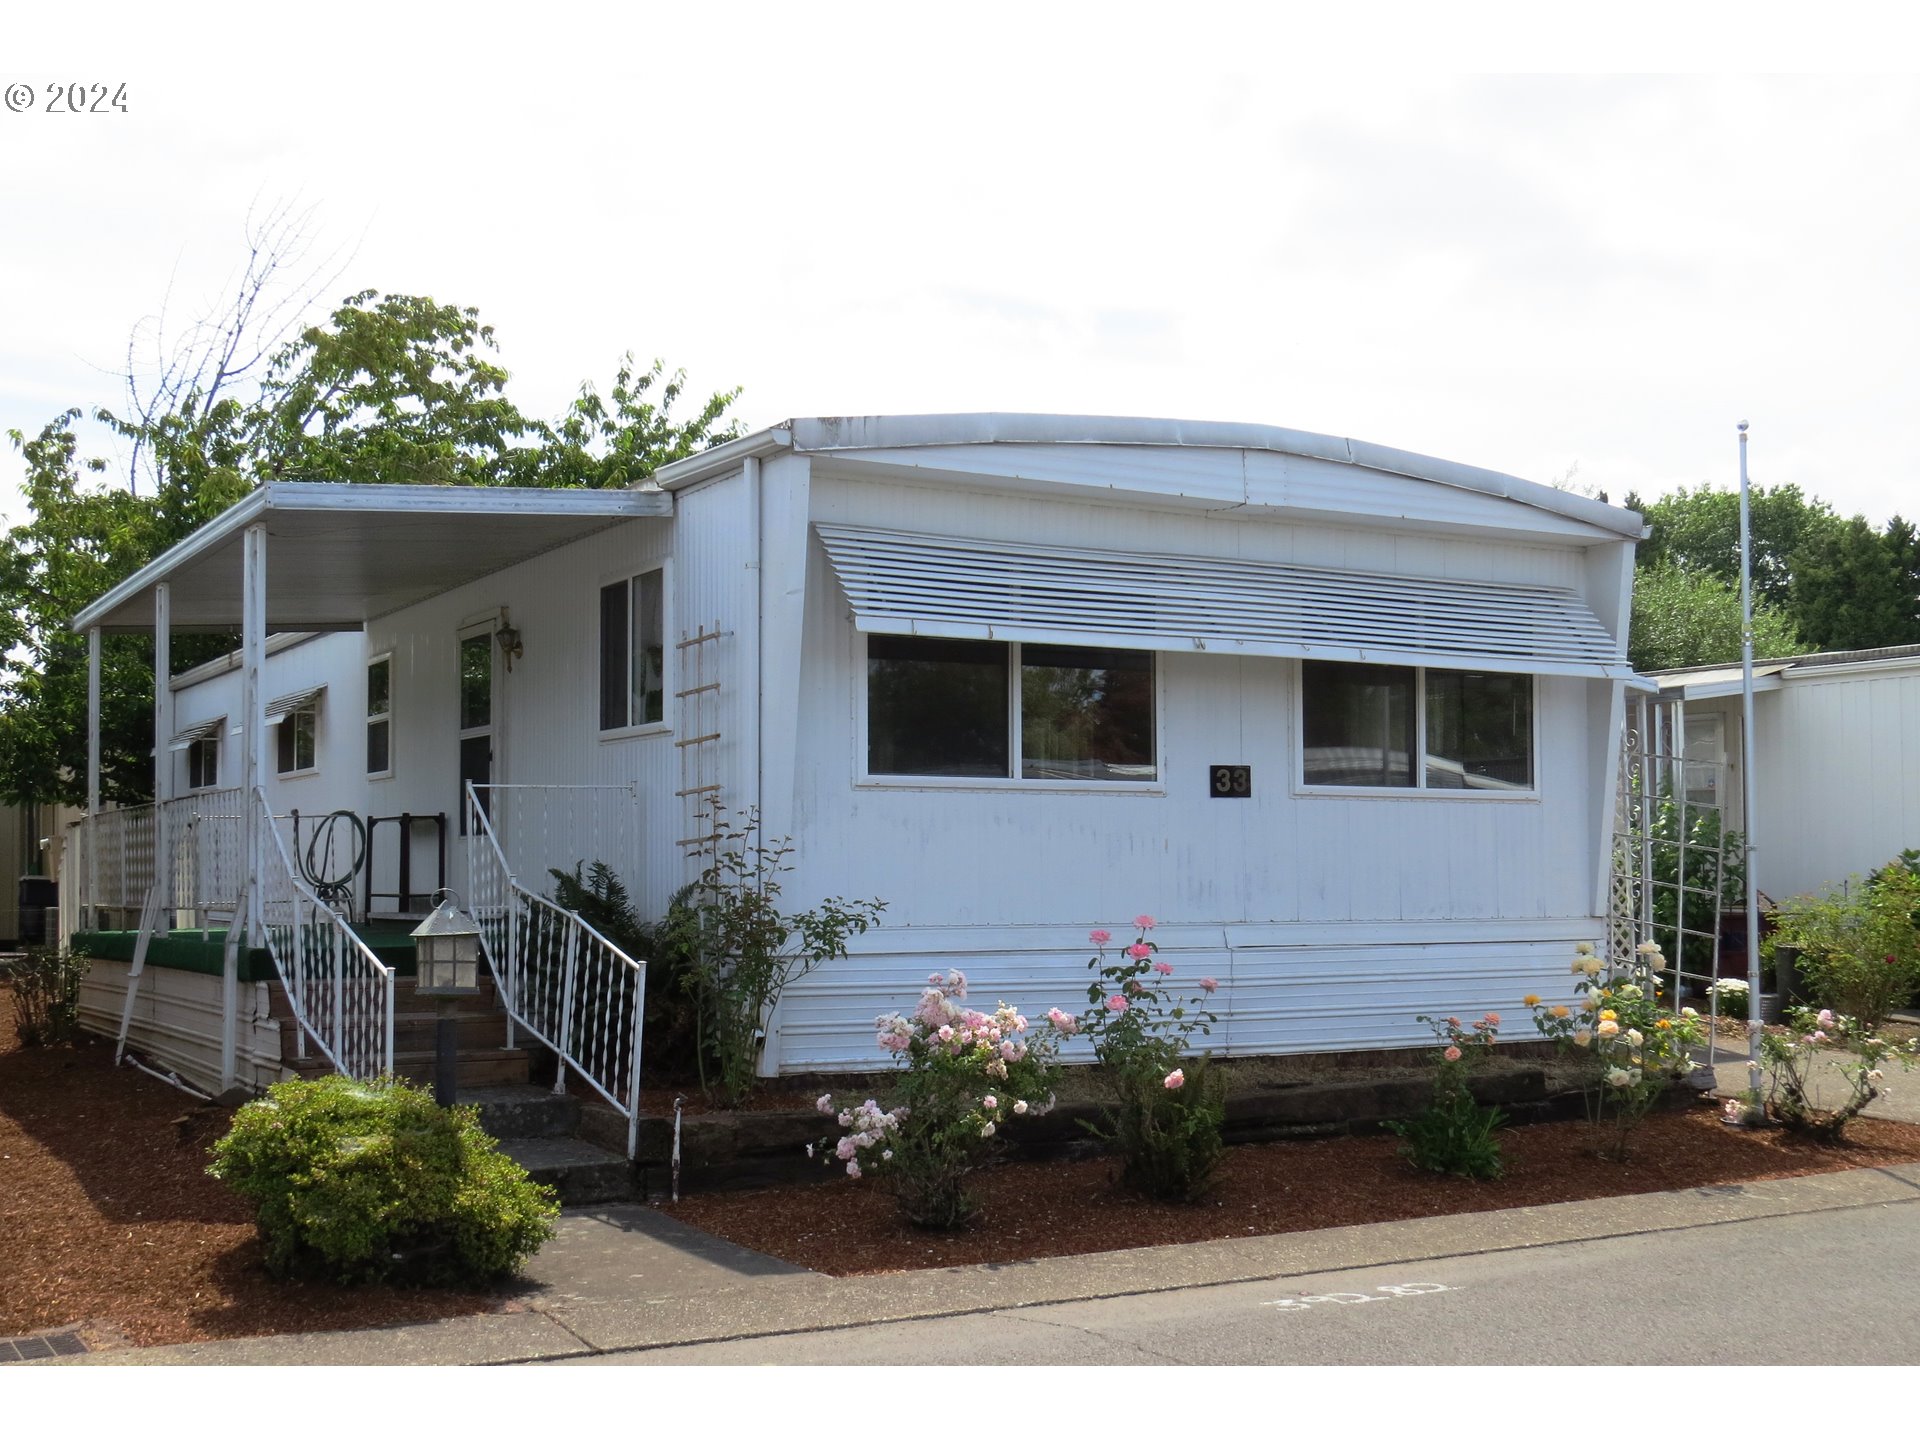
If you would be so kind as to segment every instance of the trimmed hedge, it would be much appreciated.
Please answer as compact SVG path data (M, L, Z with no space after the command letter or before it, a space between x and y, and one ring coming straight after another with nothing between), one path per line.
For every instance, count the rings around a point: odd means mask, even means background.
M432 1284L468 1284L512 1274L549 1238L558 1207L550 1188L537 1184L481 1129L473 1107L439 1108L429 1092L398 1080L367 1082L333 1076L282 1082L237 1112L228 1134L215 1144L210 1171L254 1202L270 1269L280 1275L315 1275L346 1283L398 1280Z

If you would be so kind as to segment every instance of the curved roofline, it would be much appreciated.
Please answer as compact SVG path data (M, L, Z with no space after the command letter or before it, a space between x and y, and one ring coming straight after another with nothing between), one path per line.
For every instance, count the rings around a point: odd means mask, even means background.
M799 453L990 444L1072 444L1193 447L1268 451L1358 466L1510 500L1637 539L1643 534L1643 522L1636 512L1504 473L1357 440L1262 424L1132 417L989 413L793 418L660 469L650 480L670 491L718 473L745 458L789 448Z

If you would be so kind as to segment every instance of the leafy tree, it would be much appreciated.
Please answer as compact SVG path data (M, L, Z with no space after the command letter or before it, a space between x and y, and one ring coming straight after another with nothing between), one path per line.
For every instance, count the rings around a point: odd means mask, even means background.
M1813 538L1797 556L1793 584L1795 620L1809 646L1822 650L1860 649L1902 643L1913 635L1916 592L1904 580L1902 569L1909 556L1897 557L1888 537L1875 530L1865 518L1857 516Z
M1738 662L1742 652L1741 606L1737 586L1706 572L1667 563L1640 568L1636 571L1627 656L1636 670L1645 671L1693 665ZM1757 597L1754 608L1754 643L1757 658L1801 653L1806 647L1788 614Z
M1643 512L1652 533L1639 547L1638 562L1648 569L1665 565L1712 574L1737 587L1739 576L1739 498L1737 492L1704 487L1681 489L1646 506ZM1782 609L1790 607L1796 557L1811 543L1841 524L1829 506L1789 484L1771 488L1751 487L1749 504L1753 557L1752 570L1755 595Z
M79 803L85 799L86 641L65 629L73 614L266 480L585 486L634 484L663 464L739 433L725 415L739 391L716 392L685 421L669 414L685 387L684 374L622 362L606 402L590 383L556 425L528 418L508 398L492 330L474 312L420 297L364 291L349 297L328 319L266 350L249 327L284 311L265 298L293 236L283 231L257 240L238 293L224 318L192 327L185 354L167 358L151 385L129 373L124 411L96 409L92 416L132 454L125 487L106 479L107 460L82 454L80 408L64 411L32 438L8 432L25 463L29 520L11 530L0 577L0 801ZM148 637L104 637L102 674L103 796L126 803L151 798L152 644ZM170 650L176 672L231 647L231 638L179 635Z

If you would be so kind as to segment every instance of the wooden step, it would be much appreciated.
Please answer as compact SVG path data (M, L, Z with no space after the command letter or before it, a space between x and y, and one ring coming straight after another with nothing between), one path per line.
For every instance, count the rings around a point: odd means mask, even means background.
M456 1049L462 1053L496 1051L506 1047L506 1019L503 1013L489 1014L461 1014L456 1016ZM428 1014L412 1016L395 1015L394 1044L396 1052L437 1053L437 1016ZM295 1060L299 1050L300 1028L294 1017L287 1016L280 1019L282 1060ZM309 1036L307 1050L315 1047Z

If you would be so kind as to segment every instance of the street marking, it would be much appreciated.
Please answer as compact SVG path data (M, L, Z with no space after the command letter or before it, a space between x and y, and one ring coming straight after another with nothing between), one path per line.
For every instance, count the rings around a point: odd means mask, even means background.
M1377 1293L1340 1292L1284 1298L1259 1302L1262 1307L1287 1312L1303 1311L1316 1306L1335 1305L1348 1306L1450 1291L1458 1288L1434 1282L1414 1282L1374 1287Z

